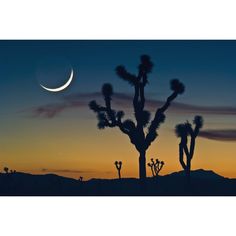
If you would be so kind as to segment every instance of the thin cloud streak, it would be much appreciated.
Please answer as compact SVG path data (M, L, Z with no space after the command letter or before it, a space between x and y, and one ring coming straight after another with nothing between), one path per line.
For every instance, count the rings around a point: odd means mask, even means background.
M30 109L31 116L36 117L53 118L65 111L71 109L85 108L89 109L87 104L92 100L96 100L103 104L101 92L93 92L95 93L74 94L63 97L60 102L53 104L48 104L37 107ZM236 107L211 106L202 106L180 103L174 102L171 106L169 111L174 113L185 114L197 114L202 115L206 114L211 115L236 115ZM131 110L132 106L132 96L128 94L124 93L115 93L112 100L113 108L116 109L124 109ZM147 99L146 104L147 109L153 112L159 107L161 107L164 103L164 101L157 100L153 99Z
M40 170L43 172L52 173L90 173L93 171L85 171L79 170L63 169L48 169L44 168Z
M200 137L213 140L222 141L236 141L236 129L224 129L226 130L221 129L219 130L205 130L200 132L199 135Z

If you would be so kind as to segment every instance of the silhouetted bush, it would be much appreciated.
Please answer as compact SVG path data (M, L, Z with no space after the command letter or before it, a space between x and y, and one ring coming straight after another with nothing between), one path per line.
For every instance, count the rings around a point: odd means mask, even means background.
M4 167L4 171L7 175L9 172L9 168L8 167Z
M163 161L159 161L157 158L154 162L154 160L155 159L151 158L151 163L150 161L147 165L150 167L152 174L153 177L158 177L159 173L163 167L164 166L164 162Z

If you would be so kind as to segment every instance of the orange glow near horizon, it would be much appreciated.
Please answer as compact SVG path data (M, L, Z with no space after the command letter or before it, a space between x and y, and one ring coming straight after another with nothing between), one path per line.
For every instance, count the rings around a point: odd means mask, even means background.
M40 123L35 119L20 123L15 127L17 132L8 136L3 139L1 165L3 170L4 165L10 169L37 174L56 173L54 174L75 178L79 178L79 176L83 176L85 180L93 178L117 178L117 172L114 165L115 160L121 160L123 164L121 172L123 177L138 177L138 153L127 137L116 128L110 129L106 129L101 131L96 128L96 119L79 120L75 122L71 119L65 123L63 117L56 120L41 120ZM211 170L225 177L236 178L236 172L235 167L236 161L235 157L236 155L235 144L232 142L221 142L198 138L197 140L195 154L192 163L192 169L200 169ZM147 162L152 158L158 158L164 161L165 165L160 173L162 175L182 170L178 160L178 145L179 141L172 130L166 127L173 127L173 125L167 122L161 126L158 137L153 143L147 152ZM151 171L147 166L147 175L151 177Z

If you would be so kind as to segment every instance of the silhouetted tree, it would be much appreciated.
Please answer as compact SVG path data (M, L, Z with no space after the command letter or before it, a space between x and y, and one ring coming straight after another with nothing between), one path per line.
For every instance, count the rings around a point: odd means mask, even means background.
M151 72L154 64L151 62L150 57L146 55L141 55L141 62L138 67L138 71L137 75L129 73L124 66L119 66L116 68L116 72L119 77L130 84L134 89L133 106L134 110L134 114L136 121L133 121L129 119L123 120L124 115L124 111L117 111L112 108L111 103L113 92L113 87L109 84L104 84L102 88L102 92L105 102L105 106L98 105L96 101L91 101L89 105L92 110L97 113L98 123L98 128L100 129L117 127L125 134L129 137L131 142L135 147L139 153L139 175L140 179L146 179L146 151L157 136L157 130L162 122L163 123L165 119L164 113L169 107L172 101L180 94L184 93L184 85L177 79L173 79L170 84L171 89L173 92L167 99L163 106L156 110L153 120L150 123L150 112L144 109L145 107L145 97L144 90L148 82L148 76ZM146 131L144 129L148 127Z
M9 171L9 168L8 167L4 167L4 170L7 175Z
M155 177L154 167L154 163L153 162L152 163L153 159L151 159L151 163L146 164L150 167L152 174L152 176Z
M114 163L118 172L118 176L120 180L121 178L121 174L122 162L121 161L117 162L119 161L115 161L115 163Z
M151 158L151 162L147 164L150 168L152 172L153 177L158 177L159 173L163 167L164 166L164 162L163 161L159 161L157 158L154 162L154 160L155 159Z
M186 174L188 181L190 181L191 166L191 162L194 154L196 138L199 133L200 130L203 126L203 118L200 116L195 116L194 121L193 119L194 128L188 121L185 123L176 125L175 130L177 137L178 137L182 138L179 144L179 159L180 163ZM190 137L190 143L188 146L188 137ZM186 157L186 161L184 161L184 153Z
M83 177L81 175L78 180L81 182L83 181Z

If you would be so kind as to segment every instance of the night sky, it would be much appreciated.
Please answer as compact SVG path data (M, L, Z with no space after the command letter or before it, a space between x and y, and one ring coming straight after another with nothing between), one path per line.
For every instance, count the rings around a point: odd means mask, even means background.
M178 160L178 145L179 141L174 132L175 125L186 120L192 121L194 115L202 115L205 121L203 129L207 134L197 139L196 150L192 165L193 169L207 169L228 177L236 177L236 150L235 146L236 138L236 41L129 41L0 41L0 108L0 169L7 166L18 171L34 173L52 173L77 178L83 175L85 179L96 178L116 178L115 160L123 160L123 167L122 172L124 177L138 177L138 153L130 142L128 138L117 129L98 130L95 114L89 109L87 104L93 99L103 102L99 93L103 84L107 82L112 83L115 93L112 103L114 108L125 109L127 118L133 116L131 99L133 94L133 88L127 83L119 79L115 72L115 67L122 64L132 73L137 73L140 55L148 53L154 64L153 72L149 75L149 83L146 88L147 108L154 112L156 106L166 99L171 93L169 82L172 78L177 78L185 84L186 89L185 93L177 98L171 109L166 112L166 122L162 124L158 132L159 136L147 152L147 161L154 156L166 162L161 174L165 174L181 170ZM63 85L68 79L72 67L75 74L73 82L65 91L57 93L48 92L40 87L40 83L49 87L55 87Z

